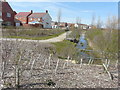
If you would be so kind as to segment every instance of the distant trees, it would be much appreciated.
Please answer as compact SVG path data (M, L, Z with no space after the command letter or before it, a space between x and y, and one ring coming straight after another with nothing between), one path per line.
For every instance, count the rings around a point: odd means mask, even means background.
M76 17L76 22L77 24L81 24L81 18L80 17Z
M107 19L106 24L106 28L109 29L113 30L114 29L118 29L118 18L115 16L108 16Z
M96 18L95 14L92 15L91 26L94 27L96 26Z
M98 28L102 28L102 22L100 16L98 18L96 27Z
M99 29L103 27L101 26L105 26L105 28L111 30L118 29L118 20L117 16L112 15L114 16L109 16L106 18L106 22L103 23L100 16L99 15L97 19L94 13L92 16L91 23L91 27L94 28L98 28Z

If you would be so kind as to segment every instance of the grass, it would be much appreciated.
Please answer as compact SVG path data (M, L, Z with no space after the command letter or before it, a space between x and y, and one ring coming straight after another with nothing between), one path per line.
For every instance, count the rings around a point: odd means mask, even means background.
M32 29L28 30L24 29L19 30L17 29L10 29L8 30L4 30L2 31L3 37L8 38L17 38L26 39L39 40L43 40L51 38L56 37L65 32L64 30L57 29L51 30L53 29L46 29L48 30L44 29Z
M117 61L117 58L115 56L115 53L118 53L118 31L116 30L112 30L112 32L109 31L111 30L104 30L94 29L86 32L86 37L92 42L94 46L90 47L92 48L96 48L94 49L101 51L99 52L94 52L93 54L94 56L99 58L100 56L101 58L101 54L100 53L104 51L104 55L103 53L104 58L109 58L107 59L115 60L115 57L116 59Z
M75 43L65 40L64 41L55 43L52 43L55 47L58 58L65 59L69 56L68 55L72 58L73 58L76 52L76 50Z
M59 33L59 34L50 35L48 36L36 37L32 37L20 36L4 36L2 37L8 38L12 38L25 39L38 40L43 40L48 39L59 36L59 35L63 33Z
M72 38L77 38L75 39L79 40L81 32L84 30L81 29L77 29L73 28L71 29L72 33L67 37Z

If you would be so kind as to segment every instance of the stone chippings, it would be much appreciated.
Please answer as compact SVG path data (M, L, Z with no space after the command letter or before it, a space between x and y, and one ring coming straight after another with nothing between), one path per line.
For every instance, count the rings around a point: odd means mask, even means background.
M106 88L116 88L118 84L118 76L117 76L113 74L114 78L113 80L110 79L107 73L105 73L103 68L102 66L94 65L88 65L83 64L81 68L79 64L74 64L70 62L63 68L64 63L66 63L66 61L62 60L59 61L58 67L56 71L56 75L55 72L56 64L58 59L56 57L52 57L52 58L50 61L50 67L49 64L49 60L48 60L50 52L48 48L51 47L55 47L50 44L42 43L27 42L3 41L2 44L2 51L1 49L2 55L2 59L5 63L5 68L3 80L4 80L4 87L14 87L15 85L15 72L16 62L18 62L21 54L21 59L18 65L20 69L20 84L24 89L24 87L33 88L99 88L97 87ZM47 80L51 80L50 79L57 85L53 86L49 86L45 84ZM35 60L35 62L32 71L30 71L32 64L33 60ZM114 72L114 70L118 70L113 66L109 69L113 70L110 72ZM44 67L44 62L46 59L46 63Z

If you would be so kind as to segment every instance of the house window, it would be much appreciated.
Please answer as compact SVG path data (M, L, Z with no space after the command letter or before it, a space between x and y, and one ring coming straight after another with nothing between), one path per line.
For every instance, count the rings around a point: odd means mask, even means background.
M7 13L7 17L11 17L11 14L9 13Z
M0 10L0 16L2 16L2 12Z

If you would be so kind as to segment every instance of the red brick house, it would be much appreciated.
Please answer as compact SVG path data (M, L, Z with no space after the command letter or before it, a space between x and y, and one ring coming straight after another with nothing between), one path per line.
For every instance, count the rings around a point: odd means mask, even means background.
M16 21L19 20L21 22L15 22L15 26L18 26L23 25L23 26L27 24L28 24L28 17L33 13L32 9L30 12L20 12L17 14L15 16Z
M9 3L5 1L7 0L3 0L1 1L0 2L0 18L2 22L2 25L7 26L14 26L14 17L16 13L14 10L13 12L13 10L9 4L7 4Z

